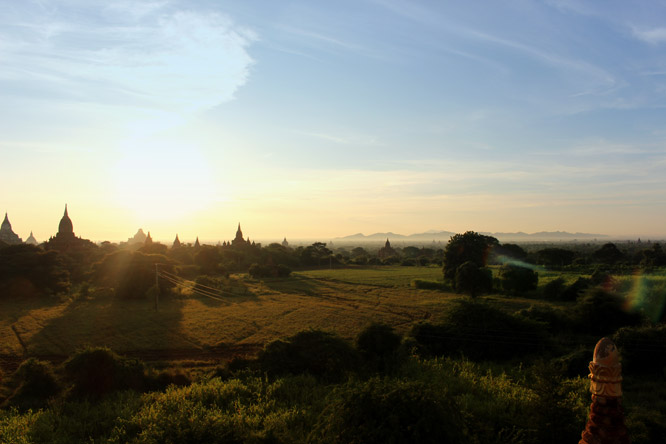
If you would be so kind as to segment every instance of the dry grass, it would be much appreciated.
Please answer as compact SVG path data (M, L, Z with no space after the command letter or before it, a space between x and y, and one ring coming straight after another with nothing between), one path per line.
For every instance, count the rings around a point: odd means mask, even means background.
M25 345L25 354L33 356L67 355L84 345L107 346L119 352L142 354L160 352L159 359L168 359L170 355L192 358L209 351L243 345L255 350L276 338L288 336L307 328L317 328L336 332L346 338L354 338L362 328L372 321L381 321L394 326L400 331L405 331L414 323L424 319L438 319L450 300L461 296L434 291L411 289L408 284L415 278L434 278L442 272L438 269L407 267L393 267L389 269L350 270L322 270L297 273L291 278L260 281L245 279L246 292L237 296L226 296L220 301L189 294L185 291L162 297L157 312L152 300L118 300L108 291L94 291L85 299L49 303L0 301L0 331L4 334L0 346L0 354L20 356L24 354L19 336Z

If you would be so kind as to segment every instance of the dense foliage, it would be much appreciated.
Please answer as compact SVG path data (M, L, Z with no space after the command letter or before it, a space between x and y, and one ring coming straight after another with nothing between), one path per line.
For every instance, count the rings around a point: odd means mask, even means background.
M318 242L308 246L260 245L255 243L170 247L157 243L136 247L103 244L80 255L26 246L0 248L0 293L5 301L33 295L64 295L75 309L106 291L110 305L133 311L154 290L156 267L169 275L159 281L160 291L177 305L198 294L219 295L222 301L193 301L207 310L217 304L226 308L245 300L258 305L266 301L247 291L248 287L276 299L277 290L296 288L303 299L328 302L336 296L324 285L313 287L304 275L344 266L363 271L359 264L369 264L381 274L389 262L412 267L435 266L440 280L406 279L400 288L418 311L400 313L384 296L396 289L382 279L370 283L346 309L356 310L366 304L372 314L363 318L387 321L346 326L346 339L328 331L307 330L267 343L256 358L239 358L218 369L155 368L104 348L83 348L58 365L35 359L26 360L14 374L1 374L0 443L136 442L241 442L245 443L402 442L526 443L577 442L589 408L587 368L595 342L603 335L612 336L624 359L627 424L634 444L664 442L666 434L666 332L664 328L666 280L656 273L666 260L659 243L526 245L501 244L491 237L469 232L454 236L445 249L410 246L395 247L395 255L380 260L372 247L338 248ZM163 331L175 337L183 321L179 310ZM448 301L445 310L434 310L423 295ZM228 322L247 322L230 314ZM212 316L203 322L223 322ZM62 324L71 319L65 310Z

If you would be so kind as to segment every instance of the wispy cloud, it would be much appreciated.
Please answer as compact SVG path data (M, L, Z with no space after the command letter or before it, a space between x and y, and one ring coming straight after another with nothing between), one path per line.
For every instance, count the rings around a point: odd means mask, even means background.
M292 130L291 132L295 134L311 137L343 145L368 146L379 146L383 144L375 137L366 135L347 133L318 132L314 131Z
M70 100L102 103L178 109L200 109L233 99L236 90L247 81L253 60L246 50L257 37L252 31L237 25L227 16L217 13L207 14L191 11L176 11L165 2L148 2L137 5L126 2L97 3L92 5L102 9L103 14L82 7L72 11L61 5L48 10L26 3L26 7L16 8L10 22L2 23L0 57L4 61L0 79L31 83L31 87L69 96Z
M642 41L653 45L657 45L661 44L666 43L666 27L661 27L646 29L641 29L634 27L633 30L633 35L637 38Z

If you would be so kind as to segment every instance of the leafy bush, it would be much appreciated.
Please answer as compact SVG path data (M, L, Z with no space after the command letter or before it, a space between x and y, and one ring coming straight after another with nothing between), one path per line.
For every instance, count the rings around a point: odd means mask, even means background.
M258 263L253 263L249 268L248 272L251 277L257 279L262 278L275 277L274 270L270 266L257 264Z
M580 295L584 291L590 287L591 283L589 279L585 278L579 277L576 281L568 286L561 294L560 299L564 301L575 301Z
M66 378L72 385L72 395L79 396L99 397L113 391L127 389L142 390L144 386L144 366L140 361L119 356L107 348L99 347L97 348L86 348L74 354L63 364Z
M16 406L23 409L43 407L48 399L58 394L61 388L49 363L32 358L29 358L22 363L16 371L12 379L14 383L17 387L8 400L9 405Z
M455 276L455 287L458 292L466 293L473 297L479 294L486 293L492 291L493 282L492 277L492 273L490 269L483 267L478 267L477 264L471 261L467 261L462 264L456 269Z
M356 443L372 444L401 443L463 443L463 423L457 404L450 398L435 392L422 382L410 382L398 380L374 378L364 382L352 382L335 390L329 397L328 407L321 414L309 439L311 442L351 444Z
M120 250L105 256L98 262L93 265L93 278L96 283L114 288L118 297L129 299L145 298L150 289L155 287L156 266L159 270L174 274L173 263L165 256L157 254L145 254L139 251L131 252ZM160 291L164 292L175 286L170 280L158 279Z
M272 375L295 374L308 373L325 380L334 381L342 380L346 374L357 369L359 360L356 350L346 341L334 334L318 330L305 330L285 340L275 340L268 344L258 357L259 365L262 370Z
M285 278L290 276L292 271L287 265L282 264L278 264L276 268L277 277L281 277Z
M552 300L557 300L561 299L566 287L566 282L563 277L559 277L545 284L542 291L544 298Z
M411 286L417 289L436 290L444 290L444 284L440 282L420 279L413 279L411 282Z
M623 298L615 294L607 292L598 288L589 291L579 299L574 308L573 318L579 331L602 336L611 334L621 327L628 326L635 326L641 323L642 317L639 313L635 313L625 310Z
M588 411L589 385L585 379L581 378L570 380L564 380L560 367L539 360L529 371L528 383L531 390L537 395L531 416L536 428L536 437L538 444L558 444L566 442L577 442L585 423L584 419ZM584 368L588 368L586 363Z
M538 273L529 268L519 266L511 264L505 264L500 268L499 277L501 284L503 290L510 294L521 294L536 289L538 281Z
M522 309L515 313L518 316L542 323L546 324L548 329L552 333L558 333L572 328L572 321L570 317L563 309L549 305L530 305L530 307L526 309Z
M164 390L171 385L178 386L186 386L192 383L190 376L182 369L170 369L157 372L153 370L145 372L144 381L144 388L151 391Z
M31 245L21 244L0 248L0 295L12 297L17 296L23 297L33 291L40 293L53 294L65 292L70 288L70 275L65 266L62 255L55 251L44 251L40 248Z
M385 371L393 369L397 366L398 360L397 352L401 342L401 337L395 332L391 326L379 323L372 323L359 333L356 339L356 347L370 367L379 371Z
M632 444L666 444L666 413L647 406L639 406L627 411L626 420L626 424L627 428L630 432Z
M666 375L666 325L659 325L657 326L627 327L619 329L612 337L622 356L622 363L624 371L637 374L646 373L655 373L661 375Z
M473 360L505 359L543 349L547 344L547 332L543 324L521 317L508 314L481 302L460 300L456 302L449 311L441 324L434 325L427 323L418 324L412 328L411 334L426 351L435 355L464 355Z
M255 263L250 266L248 273L251 277L257 279L263 278L280 277L288 277L291 273L291 269L287 266L283 264L273 265L262 265Z
M585 378L589 374L589 370L588 366L593 357L590 348L579 348L567 354L553 359L550 364L553 368L557 369L560 374L568 378L582 377Z

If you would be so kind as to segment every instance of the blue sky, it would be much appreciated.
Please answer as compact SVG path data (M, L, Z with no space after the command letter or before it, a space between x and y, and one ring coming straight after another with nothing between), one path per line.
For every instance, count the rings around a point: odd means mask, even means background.
M32 229L39 240L54 234L64 203L68 203L77 234L97 240L129 238L140 226L163 239L200 237L213 240L232 237L238 220L254 238L308 237L325 239L357 232L393 231L407 234L434 229L457 231L580 231L622 236L666 236L666 111L666 1L562 1L448 2L373 0L337 1L14 1L0 0L0 142L4 205L16 232L25 239Z

